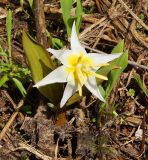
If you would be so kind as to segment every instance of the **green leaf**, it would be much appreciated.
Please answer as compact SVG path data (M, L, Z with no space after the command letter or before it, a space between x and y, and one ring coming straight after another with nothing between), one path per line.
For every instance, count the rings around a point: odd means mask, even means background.
M127 67L128 63L128 53L127 51L125 52L116 60L116 64L122 68L120 69L112 70L109 76L106 86L107 86L106 89L106 97L107 99L110 94L116 83L116 82L119 78L125 68Z
M19 90L23 96L24 98L27 93L21 82L17 79L16 78L12 78L12 79L16 86Z
M7 55L4 51L0 51L0 56L7 56Z
M139 18L143 21L144 21L145 17L143 13L142 12L139 16Z
M71 18L71 12L73 0L61 0L60 3L61 3L62 13L63 18L67 31L68 36L70 36L71 32L72 25L73 21Z
M146 88L143 84L139 74L135 73L134 74L134 78L141 89L148 98L148 89L146 89Z
M4 73L4 72L8 73L9 70L10 72L10 68L5 67L1 67L0 70L0 72Z
M119 78L123 71L126 67L128 64L128 53L129 52L125 51L123 54L124 45L124 40L121 41L117 44L112 51L112 53L123 53L120 57L111 62L109 66L103 67L104 68L100 69L99 74L103 73L102 74L104 75L105 74L111 73L107 76L109 77L107 82L106 83L105 93L105 97L104 97L106 101L108 101L108 97L110 94L113 88L115 87L116 83L116 82ZM100 106L100 110L99 110L100 112L104 111L106 104L107 103L102 103ZM120 67L120 69L114 69L114 67Z
M124 49L124 40L121 40L113 49L111 53L123 53Z
M23 10L23 8L24 0L20 0L20 5Z
M12 12L9 8L6 19L6 25L7 37L8 45L8 49L9 57L11 57L11 37L12 23Z
M113 61L109 63L109 66L102 67L96 72L99 74L106 76L108 75L110 71L115 70L117 68L122 67L120 66L119 65L115 59L114 61ZM111 53L123 53L124 45L124 40L122 40L117 44L118 45L114 47ZM100 79L97 79L97 83L98 85L102 83L104 81Z
M42 79L54 69L55 69L54 63L52 61L48 52L40 45L27 34L28 33L23 32L23 34L22 38L24 51L29 63L32 75L33 81L36 83L40 81ZM62 84L51 84L39 88L39 91L46 97L55 105L59 104L60 101L62 97L63 89Z
M22 110L27 114L30 115L32 114L32 107L30 105L27 105L23 106Z
M0 77L0 87L4 85L9 79L7 75L3 75L5 76Z
M33 0L28 0L29 4L32 9L33 6Z
M81 25L83 12L83 9L81 0L77 0L76 13L76 29L78 34L79 32L79 30Z
M135 95L135 90L130 88L126 93L128 97L129 95L129 97L132 96L134 97Z
M7 56L7 54L6 54L0 44L0 55L3 56Z
M56 38L52 38L52 42L53 48L57 49L61 49L65 44L64 41L60 40L62 39Z
M98 88L102 96L105 97L105 91L103 87L101 86L103 85L99 85Z
M73 1L74 0L61 0L61 4L62 12L63 19L65 24L68 36L69 38L71 34L72 25L74 20L75 20L76 24L76 30L78 34L79 32L79 31L81 24L83 12L82 4L81 0L77 0L76 2L77 2L75 13L75 15L73 16L71 16L71 12Z

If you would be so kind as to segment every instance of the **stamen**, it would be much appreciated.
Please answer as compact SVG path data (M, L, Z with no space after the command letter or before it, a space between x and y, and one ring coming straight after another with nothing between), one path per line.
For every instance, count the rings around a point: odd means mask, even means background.
M83 52L80 52L80 55L78 59L77 64L80 63L81 63L81 62L83 58Z
M86 83L86 79L81 70L82 69L77 69L78 75L76 76L80 76L78 78L81 84L82 85Z
M92 71L90 71L89 74L96 77L100 79L107 80L109 79L107 77L96 73Z
M78 91L80 96L82 96L82 88L80 84L78 84Z

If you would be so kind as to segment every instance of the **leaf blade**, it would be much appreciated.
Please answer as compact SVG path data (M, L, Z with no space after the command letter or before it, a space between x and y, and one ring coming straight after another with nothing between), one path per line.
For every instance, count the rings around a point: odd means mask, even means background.
M17 80L19 79L13 78L12 79L14 83L21 93L23 97L25 97L27 93L22 83L20 82L22 81Z
M71 12L73 0L67 0L69 1L65 0L61 0L60 2L62 10L62 14L63 18L67 31L68 36L70 36L71 32L72 24L73 20L71 18Z
M147 98L148 96L148 89L147 91L146 87L144 87L144 86L141 79L139 74L135 73L134 74L134 78L139 86L146 96Z
M31 70L33 81L36 83L40 81L42 79L48 74L55 68L55 66L46 50L29 36L27 33L23 32L22 39L24 51L26 56L29 63L30 68ZM39 88L39 91L46 97L55 105L59 104L60 98L61 100L63 88L61 84L52 84L50 85L44 86ZM54 92L58 91L58 93L57 94Z
M7 74L3 76L0 78L0 87L4 85L9 79L7 75Z
M8 49L9 57L11 57L11 38L12 24L12 12L9 8L6 19L6 25L7 37L8 45Z

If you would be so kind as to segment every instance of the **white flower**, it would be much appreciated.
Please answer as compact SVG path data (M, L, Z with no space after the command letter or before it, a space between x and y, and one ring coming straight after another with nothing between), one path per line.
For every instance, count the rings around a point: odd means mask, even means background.
M95 73L101 66L109 65L108 64L107 62L111 61L119 57L122 54L104 54L90 53L86 53L85 49L82 47L78 39L75 27L75 21L72 28L71 41L71 50L56 50L49 48L50 49L46 49L56 57L63 65L59 67L50 73L44 78L36 84L33 86L38 88L38 87L54 83L60 83L67 82L62 99L59 107L63 107L69 98L77 91L78 91L80 96L82 96L82 86L85 85L88 90L94 95L102 101L105 102L105 101L97 87L96 78L101 78L99 79L107 80L107 76L106 78L105 76Z

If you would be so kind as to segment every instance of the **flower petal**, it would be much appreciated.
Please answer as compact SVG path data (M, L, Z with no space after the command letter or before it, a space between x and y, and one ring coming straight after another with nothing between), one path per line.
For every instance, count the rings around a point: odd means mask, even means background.
M49 48L47 49L47 51L53 54L54 57L61 61L63 59L62 57L63 57L63 56L66 57L64 56L66 54L66 55L69 54L73 52L71 50L55 50L55 49ZM61 59L62 58L62 59Z
M57 50L50 48L48 48L47 51L53 54L55 57L56 58L60 61L63 65L68 66L68 57L72 55L76 55L72 53L74 52L71 50Z
M80 43L76 32L75 21L74 22L72 27L71 38L71 49L74 51L79 51L79 52L83 51L85 55L86 52L84 48L85 47L82 47Z
M90 53L86 55L91 58L96 66L100 64L103 64L104 66L104 64L113 60L121 56L122 53L110 54L100 54L94 53ZM98 67L94 67L98 69L99 68L101 67L99 65Z
M57 50L50 48L46 49L46 50L51 53L58 59L65 51L66 50Z
M73 73L69 73L67 79L67 81L70 85L75 86L76 84L75 80L74 79Z
M40 81L33 86L38 88L45 85L55 83L59 83L66 82L68 74L67 76L67 74L65 66L61 66L59 67L50 73Z
M95 77L89 77L86 84L85 85L89 91L99 99L104 102L105 102L105 101L100 92L97 85Z
M63 96L60 104L60 108L62 108L70 97L77 91L77 86L73 86L67 83L66 88L65 88Z

